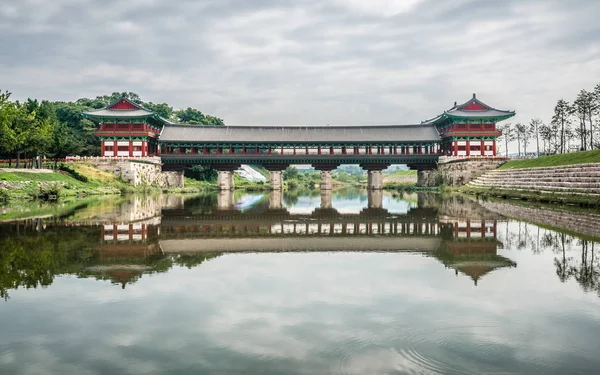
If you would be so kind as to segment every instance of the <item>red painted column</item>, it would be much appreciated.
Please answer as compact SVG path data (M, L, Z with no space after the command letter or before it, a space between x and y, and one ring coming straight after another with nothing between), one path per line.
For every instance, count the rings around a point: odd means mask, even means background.
M497 151L496 140L494 140L493 143L492 147L493 155L494 156L498 155L497 154Z
M103 139L101 142L101 156L104 157L105 155L105 142Z
M368 146L368 154L371 155L372 155L372 146Z
M206 156L208 149L207 151L207 147L205 146L203 146L203 154L205 154Z
M394 146L394 154L397 155L398 153L398 151L397 146Z
M246 154L246 148L244 145L242 148L242 154Z
M345 155L347 154L347 151L345 146L343 146L342 149L342 154Z
M259 147L256 147L255 149L255 153L258 154L259 154Z
M234 147L230 146L229 151L230 154L233 154L233 148Z
M294 145L293 150L293 155L296 155L296 148Z
M321 155L321 147L318 147L318 155Z
M310 154L309 153L309 148L307 147L306 146L305 151L306 155Z
M466 143L466 156L470 156L470 140L467 140Z
M456 156L458 156L458 141L455 140L453 143L454 149L453 155Z
M284 148L282 145L281 150L281 155L285 154L284 153Z
M129 141L129 156L133 156L133 141Z
M330 147L330 155L333 155L334 153L334 148L332 147Z
M481 156L485 156L485 141L483 140L481 140Z
M270 145L268 148L268 155L271 155L272 151L272 149ZM257 152L258 154L258 151Z

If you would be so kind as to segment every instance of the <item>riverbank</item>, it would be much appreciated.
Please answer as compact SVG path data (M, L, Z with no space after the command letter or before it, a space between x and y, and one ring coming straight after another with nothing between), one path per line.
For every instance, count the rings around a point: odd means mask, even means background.
M59 170L41 169L18 169L0 168L0 204L15 203L23 203L41 200L55 201L59 199L72 198L82 198L86 197L137 194L172 193L179 194L212 192L219 190L216 181L203 181L186 177L184 179L184 187L161 187L145 184L134 186L111 173L99 169L90 164L82 163L64 163ZM302 190L318 188L320 181L319 172L297 174L284 180L284 190ZM271 190L268 181L249 181L235 174L235 190L254 192L266 192ZM354 187L359 188L366 186L366 176L357 176L341 173L334 176L334 188Z
M600 150L596 150L540 157L535 159L515 160L509 161L497 169L490 171L457 190L480 198L489 197L564 205L574 205L586 207L600 207Z
M185 178L185 187L179 188L162 188L155 186L145 185L133 186L112 174L83 163L70 163L62 166L60 170L36 169L16 169L0 168L0 203L17 202L24 202L38 200L56 200L62 198L98 196L164 192L177 193L190 193L214 190L216 186L208 182Z

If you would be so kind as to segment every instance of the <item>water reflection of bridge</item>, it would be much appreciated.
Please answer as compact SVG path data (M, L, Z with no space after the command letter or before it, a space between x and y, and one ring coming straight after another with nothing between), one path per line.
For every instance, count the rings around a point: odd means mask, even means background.
M515 266L515 263L498 255L496 250L501 246L496 237L498 216L478 209L475 220L451 217L451 210L446 209L443 216L426 196L421 196L416 205L401 213L391 213L377 204L380 197L374 198L371 192L367 207L356 213L342 213L327 204L314 209L311 213L295 214L282 207L272 207L273 195L269 196L269 204L259 208L246 211L237 210L231 205L218 204L216 209L200 209L184 202L178 206L163 209L159 226L136 223L124 225L103 225L101 234L102 242L97 251L104 254L101 258L107 260L112 257L117 270L120 259L115 251L120 246L128 256L137 252L142 259L148 257L148 251L160 256L175 257L192 254L210 255L237 252L329 252L333 251L352 252L395 252L410 251L437 258L446 266L471 277L476 282L482 276L498 268ZM459 201L462 210L473 202Z

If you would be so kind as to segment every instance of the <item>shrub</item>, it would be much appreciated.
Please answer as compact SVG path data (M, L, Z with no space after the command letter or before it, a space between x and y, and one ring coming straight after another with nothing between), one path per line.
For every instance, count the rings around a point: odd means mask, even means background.
M61 196L62 185L55 183L50 183L46 184L39 184L38 187L37 192L33 193L35 194L34 198L45 200L56 200Z
M71 175L71 176L77 180L86 183L90 180L88 178L69 166L65 164L60 164L59 169L60 170L65 172Z
M6 203L9 201L10 197L7 189L0 188L0 203Z

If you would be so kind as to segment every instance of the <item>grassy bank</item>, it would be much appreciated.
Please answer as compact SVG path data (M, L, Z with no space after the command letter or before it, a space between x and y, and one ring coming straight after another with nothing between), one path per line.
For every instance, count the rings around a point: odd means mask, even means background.
M39 199L43 200L52 199L112 195L167 192L174 193L191 193L215 190L217 185L206 181L200 181L185 177L185 188L163 188L147 185L133 186L117 177L112 173L103 171L89 164L79 163L67 163L62 166L62 170L47 172L23 170L19 171L0 171L0 203L17 202L25 202Z
M538 157L538 158L519 160L512 160L502 165L499 169L515 169L526 168L547 167L591 163L600 163L600 150L594 150L590 151L586 151Z

